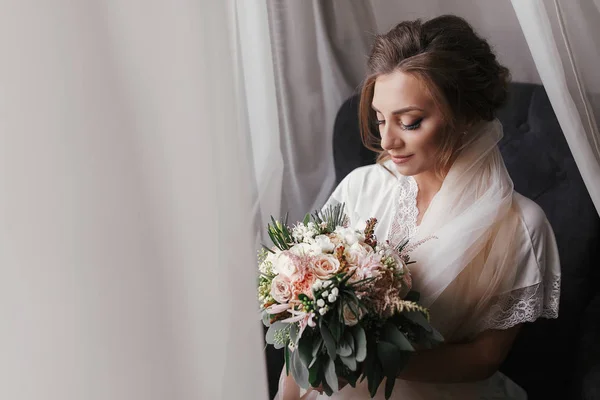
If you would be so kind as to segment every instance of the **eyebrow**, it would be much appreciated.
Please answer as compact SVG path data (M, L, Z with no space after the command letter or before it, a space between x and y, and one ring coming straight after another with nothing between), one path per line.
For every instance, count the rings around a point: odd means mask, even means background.
M394 111L393 110L392 115L396 115L415 110L424 111L424 110L419 107L415 106L409 106L402 108ZM371 106L373 110L382 114L374 105L371 105Z

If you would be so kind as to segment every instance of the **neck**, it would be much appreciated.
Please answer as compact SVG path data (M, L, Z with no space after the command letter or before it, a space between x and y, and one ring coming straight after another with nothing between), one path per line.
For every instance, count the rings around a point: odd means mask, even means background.
M419 188L419 197L426 199L431 199L440 189L444 180L431 171L427 171L413 176Z

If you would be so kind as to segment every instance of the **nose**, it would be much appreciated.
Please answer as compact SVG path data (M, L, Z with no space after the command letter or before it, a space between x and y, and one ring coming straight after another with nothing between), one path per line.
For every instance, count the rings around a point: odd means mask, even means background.
M381 146L384 150L388 151L392 149L402 148L404 146L404 142L401 137L401 135L397 132L395 130L391 124L385 124L380 126Z

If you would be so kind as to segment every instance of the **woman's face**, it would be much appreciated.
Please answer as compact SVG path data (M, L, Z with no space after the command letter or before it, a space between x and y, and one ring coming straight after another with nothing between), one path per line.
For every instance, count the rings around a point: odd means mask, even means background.
M399 173L406 176L418 175L424 172L434 172L436 158L439 153L439 144L445 128L445 123L441 110L437 106L421 81L413 76L399 71L377 77L375 82L372 106L376 113L381 139L381 147L388 152L396 166Z

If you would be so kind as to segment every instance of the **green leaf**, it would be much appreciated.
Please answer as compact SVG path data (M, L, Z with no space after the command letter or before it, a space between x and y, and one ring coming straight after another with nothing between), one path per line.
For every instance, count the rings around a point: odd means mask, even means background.
M438 342L438 344L444 341L444 338L439 331L432 327L432 335L431 339L436 342Z
M356 357L352 355L348 357L342 356L340 354L340 359L345 366L348 367L351 371L355 371L357 370L357 366Z
M303 219L303 223L306 227L310 221L310 215L308 212L305 216L304 221Z
M313 360L312 351L313 346L312 341L312 337L307 334L303 334L300 338L298 345L297 351L302 362L304 366L308 368L312 361Z
M318 361L314 363L314 364L309 370L309 382L312 387L317 387L321 382L320 373L322 365L322 362Z
M385 393L385 399L387 400L391 397L396 380L395 378L387 377L386 376Z
M352 331L351 331L355 341L355 345L356 361L358 362L362 362L365 360L367 353L367 341L365 332L361 325L358 324L353 327Z
M323 341L322 337L318 337L317 339L313 341L313 345L312 354L313 357L317 357L321 349L322 343L323 345Z
M420 326L424 329L429 333L432 333L433 329L430 323L424 315L419 311L406 311L401 314L404 316L412 322Z
M331 313L331 318L329 319L328 326L333 338L336 342L340 341L341 334L342 324L338 319L337 321L334 314L332 310Z
M383 370L383 374L388 377L391 376L395 377L398 373L401 366L401 354L400 350L394 345L390 343L383 341L379 341L377 344L377 354L381 363Z
M416 291L412 291L412 290L405 296L404 300L407 301L411 301L417 303L419 302L420 297L420 293Z
M391 343L395 345L399 350L406 351L414 351L414 348L410 342L406 337L395 325L389 322L384 325L382 333L382 339Z
M308 370L302 363L299 356L298 351L293 351L291 355L291 369L293 377L296 382L301 388L308 389L309 385L308 378Z
M381 367L379 364L375 363L372 371L370 375L370 379L368 379L368 387L371 397L371 398L375 397L377 390L381 383L383 379L383 375L382 372Z
M334 340L329 330L326 325L327 324L321 323L320 325L320 329L321 335L323 339L328 352L329 356L332 360L335 360L336 356L336 345Z
M286 375L289 376L290 372L290 351L288 346L285 346L284 355L285 364L286 370Z
M335 365L334 361L330 358L328 358L325 363L325 379L328 386L331 387L334 392L338 392L339 386L338 379L335 370Z
M290 339L293 344L296 345L298 341L298 335L299 331L297 323L293 323L291 324L290 325Z

